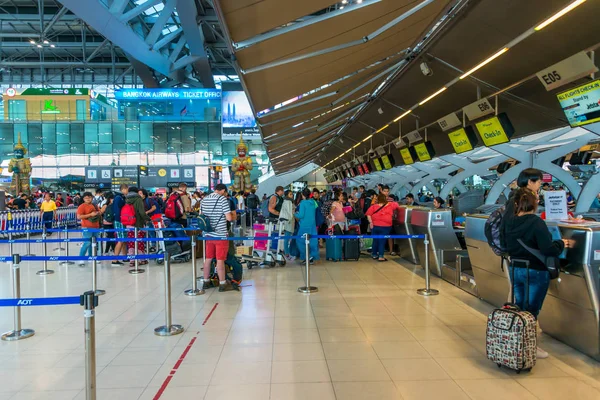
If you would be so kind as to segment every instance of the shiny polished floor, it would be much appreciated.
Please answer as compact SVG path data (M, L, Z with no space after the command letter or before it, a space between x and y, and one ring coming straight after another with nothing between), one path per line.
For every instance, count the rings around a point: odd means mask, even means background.
M265 400L442 399L504 400L515 399L600 399L600 364L544 335L540 345L552 354L548 360L540 360L532 372L519 375L497 367L485 358L485 316L492 307L435 278L431 283L442 295L425 299L415 293L424 283L420 271L399 262L376 263L367 258L357 262L323 262L313 267L313 282L320 291L309 296L295 291L303 283L301 266L293 263L284 268L246 270L243 292L218 293L213 289L198 297L187 297L182 292L191 286L191 264L173 265L173 322L186 326L185 334L167 338L155 337L152 329L164 323L163 268L152 263L144 275L128 275L126 269L101 266L98 287L106 291L97 310L97 379L99 399L145 399ZM85 399L82 307L74 305L23 309L23 327L36 329L36 336L19 342L0 342L0 400ZM22 297L77 296L91 286L90 267L50 265L57 273L44 277L34 275L42 266L24 263L22 267ZM9 265L0 264L0 298L12 297ZM0 307L0 330L12 330L12 309ZM3 256L7 247L0 247Z

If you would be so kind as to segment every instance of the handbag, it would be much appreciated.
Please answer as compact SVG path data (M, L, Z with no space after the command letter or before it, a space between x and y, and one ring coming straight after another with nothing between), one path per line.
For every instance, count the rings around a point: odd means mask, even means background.
M558 278L560 273L560 258L553 256L545 256L538 250L530 247L524 244L524 242L520 239L518 239L519 244L529 252L541 261L546 267L549 273L551 280Z

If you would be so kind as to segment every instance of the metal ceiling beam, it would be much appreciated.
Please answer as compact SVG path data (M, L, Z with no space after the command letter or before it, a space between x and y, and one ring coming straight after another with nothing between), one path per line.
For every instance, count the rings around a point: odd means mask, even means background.
M160 3L162 4L162 0L147 0L146 2L141 4L125 13L120 16L119 19L122 22L127 22L141 14L148 9Z
M88 57L86 60L86 63L90 62L109 42L108 38L107 40L106 38Z
M132 56L128 54L128 58L135 72L140 78L146 88L159 88L160 86L150 68L142 62L138 61Z
M116 16L109 12L103 4L96 0L80 1L82 0L57 0L102 35L131 56L155 70L167 76L171 73L171 69L172 63L160 53L150 50L141 37L127 25L118 20Z
M206 88L214 88L215 84L208 56L205 47L205 40L202 28L197 21L198 11L194 0L177 0L177 8L178 14L190 52L190 56L198 57L193 64L198 79Z
M258 66L241 71L245 74L251 73L274 67L283 65L302 60L334 52L367 43L404 20L435 1L436 0L423 0L422 2L407 11L373 32L363 38L338 45L305 54L300 55L263 64Z
M48 62L44 62L43 65L44 68L54 68L77 67L87 67L110 68L114 65L109 62L84 63L80 61L52 61ZM39 61L32 62L30 61L0 61L0 66L7 67L37 68L40 68L40 64ZM127 67L131 65L128 63L119 62L114 64L117 67Z
M58 22L65 15L68 10L66 7L62 7L52 18L49 23L45 26L43 30L42 35L43 36L47 35L56 22Z
M171 16L175 8L176 0L167 0L166 4L158 17L154 23L153 27L149 33L146 37L145 42L149 45L154 45L160 36L168 20Z
M237 50L254 45L261 42L311 25L325 21L330 19L371 5L379 2L382 0L366 0L359 4L348 5L344 8L332 12L326 13L316 16L310 17L300 22L294 23L285 27L275 29L271 31L237 43L233 43L234 48Z

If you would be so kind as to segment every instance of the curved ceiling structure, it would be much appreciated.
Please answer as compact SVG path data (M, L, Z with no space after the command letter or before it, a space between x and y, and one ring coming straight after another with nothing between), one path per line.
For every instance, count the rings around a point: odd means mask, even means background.
M454 152L447 135L436 125L437 120L483 97L498 95L498 112L507 112L515 128L516 137L568 125L554 94L562 89L548 92L535 76L536 72L581 51L595 49L600 42L600 26L595 21L600 12L600 3L587 0L508 0L501 2L493 0L418 0L348 1L344 9L331 1L277 1L278 7L271 7L275 1L215 0L215 9L224 29L228 34L239 65L239 74L259 119L262 134L276 172L284 172L312 161L330 170L367 153L370 148L391 144L394 140L415 130L432 142L438 155ZM569 6L568 11L542 29L534 30L539 24ZM498 57L463 79L457 79L493 55ZM434 73L423 75L420 65L424 61ZM238 22L241 14L246 14L245 25ZM425 103L428 96L440 92ZM260 14L260 18L247 17Z

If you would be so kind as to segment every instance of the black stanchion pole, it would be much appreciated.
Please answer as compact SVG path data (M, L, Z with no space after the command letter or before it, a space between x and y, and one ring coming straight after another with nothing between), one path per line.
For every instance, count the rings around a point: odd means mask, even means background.
M88 291L80 296L80 305L84 306L84 322L85 344L85 378L86 386L85 390L86 394L86 400L96 400L96 360L95 337L95 309L98 305L98 298L93 291Z
M28 338L34 335L35 331L31 329L23 329L21 326L21 307L18 305L14 307L14 330L1 335L1 339L5 341L15 341ZM11 253L12 259L13 281L13 295L15 299L20 299L20 266L21 258L19 254L12 255Z
M184 328L180 325L172 325L171 304L171 287L170 264L170 257L169 253L165 252L164 254L165 284L165 325L155 328L154 331L155 335L160 336L171 336L179 334L183 332Z

